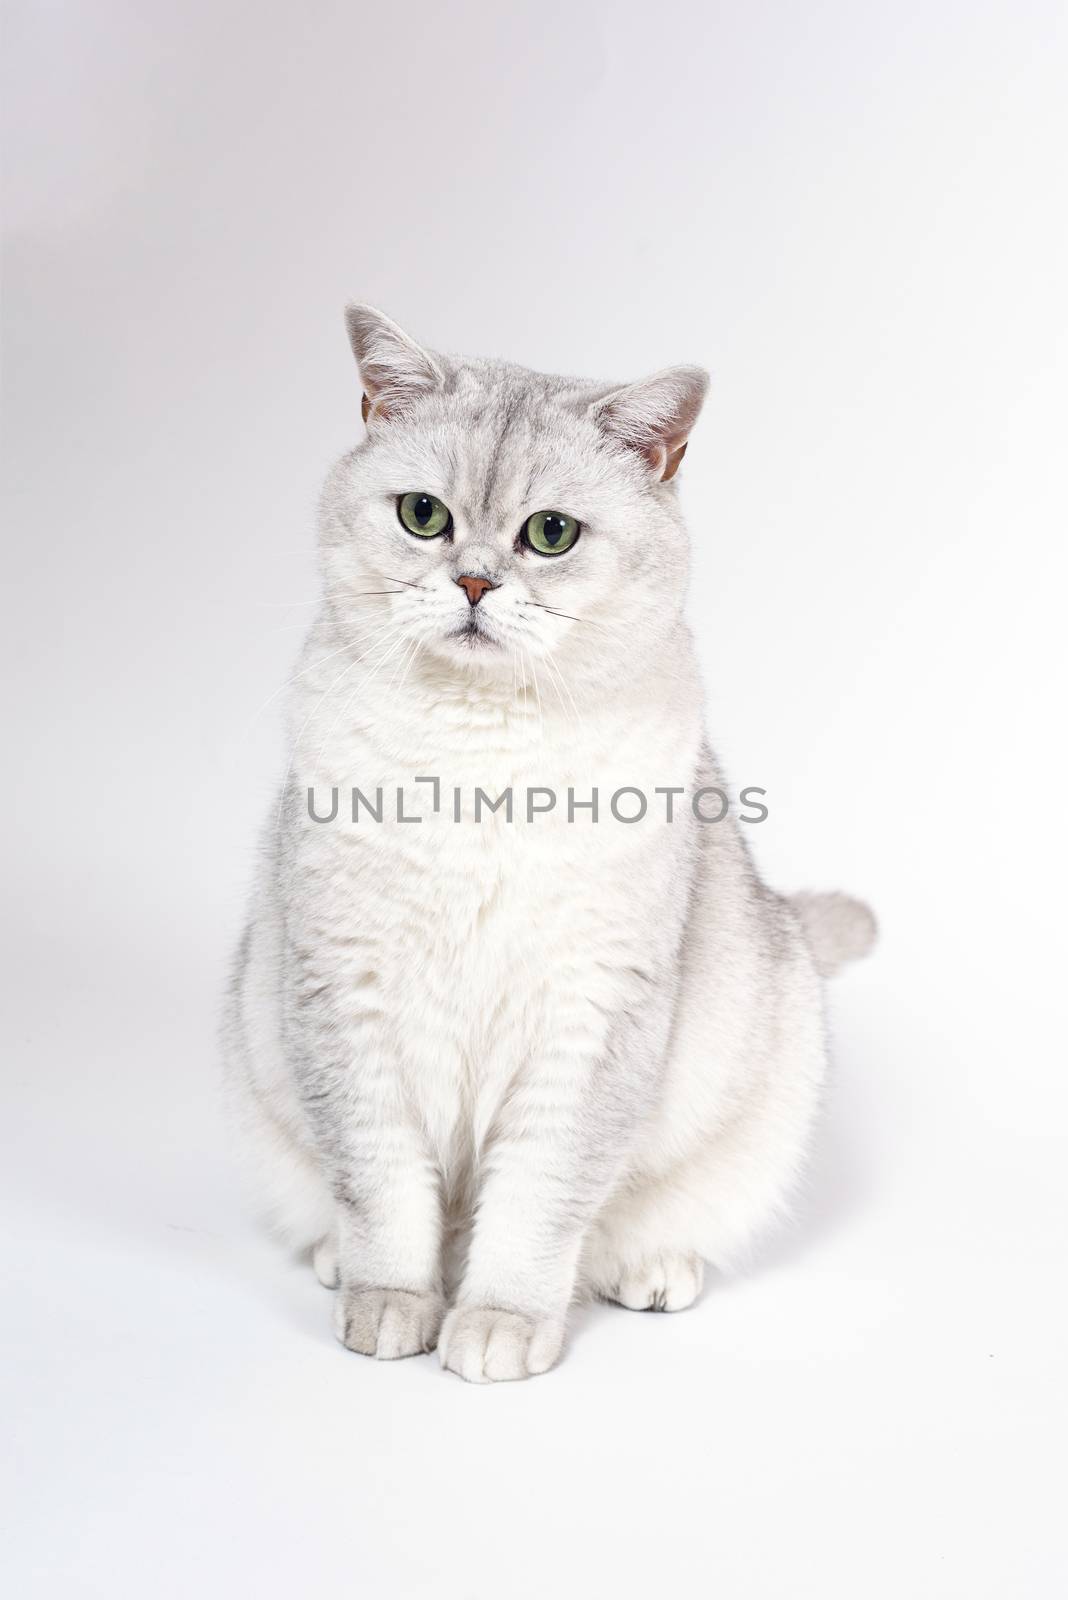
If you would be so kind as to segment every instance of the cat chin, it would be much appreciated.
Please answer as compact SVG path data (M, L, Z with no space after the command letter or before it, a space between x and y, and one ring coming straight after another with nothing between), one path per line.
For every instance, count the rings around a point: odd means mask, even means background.
M502 643L482 628L463 627L446 634L434 648L445 654L450 660L481 661L491 664L495 658L503 660L505 654Z
M516 692L517 663L515 647L486 635L451 634L442 636L426 644L426 654L435 661L443 672L471 686L481 686L487 694L513 696ZM540 650L527 650L536 660L540 660Z

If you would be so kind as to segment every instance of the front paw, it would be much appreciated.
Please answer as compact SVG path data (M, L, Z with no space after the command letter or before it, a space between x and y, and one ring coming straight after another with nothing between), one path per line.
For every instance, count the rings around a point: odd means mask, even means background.
M391 1360L424 1353L435 1348L444 1310L444 1301L437 1294L382 1288L345 1288L339 1294L335 1305L334 1326L339 1341L352 1351L385 1360Z
M443 1367L474 1383L517 1380L548 1371L558 1359L563 1341L564 1319L536 1319L492 1307L460 1306L450 1311L441 1330L439 1356Z

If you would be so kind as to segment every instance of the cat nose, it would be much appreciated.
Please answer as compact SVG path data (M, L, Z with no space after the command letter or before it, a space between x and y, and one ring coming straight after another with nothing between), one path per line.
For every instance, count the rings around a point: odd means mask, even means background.
M469 575L461 575L454 580L457 585L464 589L469 603L472 607L477 605L486 592L496 587L487 579Z

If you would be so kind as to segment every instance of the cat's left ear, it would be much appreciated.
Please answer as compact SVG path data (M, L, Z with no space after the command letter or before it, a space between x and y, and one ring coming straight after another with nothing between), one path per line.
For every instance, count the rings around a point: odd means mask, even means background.
M689 435L698 418L709 384L708 373L698 367L683 366L666 369L649 378L616 390L594 402L589 409L589 415L605 432L639 454L657 479L667 481L673 477L684 456Z
M351 303L346 309L346 326L363 384L362 415L366 424L373 418L386 418L405 412L416 398L445 383L444 374L434 358L412 340L390 319L373 307Z

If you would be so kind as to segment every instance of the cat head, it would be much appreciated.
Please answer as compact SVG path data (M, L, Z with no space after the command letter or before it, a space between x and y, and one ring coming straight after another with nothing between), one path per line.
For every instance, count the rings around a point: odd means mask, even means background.
M707 374L695 367L675 367L625 387L553 377L502 362L446 357L418 346L382 313L356 304L347 310L348 333L361 375L366 438L333 471L324 494L322 545L328 602L336 614L351 606L363 629L371 617L392 628L389 638L421 644L444 667L511 678L531 660L612 672L666 635L677 623L688 578L688 544L673 481L707 390Z

